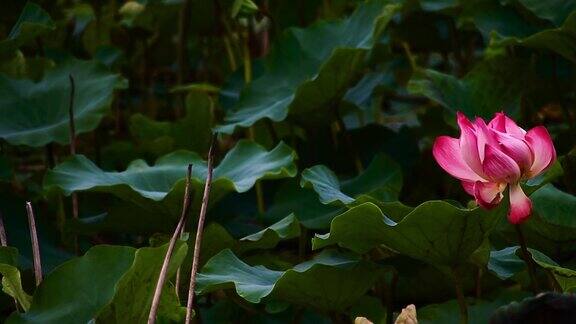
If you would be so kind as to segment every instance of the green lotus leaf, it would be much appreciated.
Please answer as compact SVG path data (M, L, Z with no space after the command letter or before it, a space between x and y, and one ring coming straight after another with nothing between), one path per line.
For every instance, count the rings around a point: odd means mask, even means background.
M300 225L295 216L292 214L258 232L244 237L240 239L240 250L245 251L255 249L269 249L274 247L281 241L299 237L301 233Z
M273 203L267 211L264 218L278 221L293 213L303 226L310 229L327 229L332 219L346 210L346 206L328 205L323 204L319 201L317 193L308 188L301 188L296 181L289 181L282 185L274 197Z
M473 11L472 20L489 43L488 50L501 49L510 46L518 46L536 49L544 49L558 54L573 62L576 61L576 57L574 36L576 32L576 15L571 11L561 9L562 6L571 7L576 7L572 1L553 1L552 5L548 1L544 3L530 0L521 0L523 4L536 15L544 19L553 21L558 27L542 25L538 26L529 22L520 12L509 6L501 6L496 4L481 6Z
M232 134L237 127L250 127L258 121L265 118L275 121L282 121L289 115L301 115L304 122L313 119L326 118L327 110L332 108L334 102L345 94L347 89L359 79L369 50L378 40L379 34L398 10L400 6L392 4L385 5L385 1L373 0L360 5L356 11L348 18L337 21L319 23L305 29L295 28L289 29L276 44L265 61L266 69L264 74L255 80L241 92L240 98L233 110L226 115L224 123L215 129L219 132Z
M159 121L153 120L141 114L135 114L130 117L130 132L140 144L141 150L154 152L158 150L161 152L167 153L176 149L183 149L201 152L207 151L210 144L210 140L212 132L211 128L213 117L213 100L206 93L190 92L186 97L186 116L183 118L174 122ZM155 144L159 144L157 149Z
M501 279L508 279L512 277L516 274L526 269L525 261L521 257L519 246L512 246L499 250L490 252L490 258L487 265L488 269ZM534 249L528 248L528 249L534 260L539 260L536 262L542 262L543 264L556 265L558 264L552 260L547 256L539 251Z
M518 59L500 58L493 58L480 63L460 80L455 76L429 69L417 71L408 84L408 90L412 93L425 96L441 105L453 114L460 111L471 117L478 116L486 118L492 118L494 113L502 110L515 111L520 95L524 89L526 76L529 69L526 69L526 62Z
M573 214L576 207L576 197L566 192L560 190L551 184L547 184L533 192L530 196L533 206L533 214L523 226L528 245L558 260L562 260L571 255L576 251L575 245L576 241L576 235L574 231L576 224ZM511 226L505 226L499 234L501 239L508 244L515 244L515 231Z
M146 247L138 249L120 246L94 246L83 256L66 262L50 273L36 290L29 310L24 313L13 313L6 323L69 323L88 322L96 317L100 321L113 323L146 321L154 289L167 248L166 244L159 247ZM172 285L167 282L159 308L159 318L167 320L180 321L185 313L180 304ZM175 249L168 273L169 277L173 276L186 255L187 245L179 241Z
M498 308L511 302L517 301L529 296L528 293L520 291L508 291L504 290L490 300L476 300L470 303L468 307L469 317L468 323L473 324L478 324L489 323L492 315ZM430 304L418 310L418 323L431 324L439 323L448 324L456 324L461 323L458 304L457 300L451 300L440 304Z
M127 169L121 172L108 172L101 169L84 156L78 155L60 164L46 174L44 184L45 190L58 189L68 195L76 191L89 191L110 193L143 209L149 214L167 215L175 220L180 212L188 163L193 165L191 187L194 192L202 192L207 170L206 162L196 153L185 151L177 151L159 158L153 166L149 166L144 160L138 160L131 162ZM230 192L247 192L259 179L273 179L296 176L295 152L283 143L278 144L275 148L269 151L254 142L243 140L230 150L214 171L210 202L214 203ZM194 195L194 207L199 206L201 195Z
M160 271L168 246L165 244L159 247L147 247L141 248L136 251L133 265L130 269L122 278L118 284L116 293L113 300L99 316L98 320L104 323L142 323L147 321L152 299ZM173 285L167 282L163 291L158 311L158 318L178 322L182 322L185 315L185 308L181 306ZM169 265L167 278L173 278L177 269L183 261L187 252L187 245L182 242L177 242Z
M301 186L306 187L311 186L318 194L322 203L327 204L335 202L339 202L343 204L348 204L354 202L356 197L362 194L372 196L383 201L392 201L397 200L402 186L402 172L399 166L395 162L383 155L378 155L372 162L364 172L355 178L345 181L341 183L333 172L325 166L319 165L306 169L302 173Z
M537 0L519 0L518 2L523 6L529 10L534 14L540 18L548 20L552 22L557 26L561 26L569 15L576 10L576 1L568 0L549 0L545 2Z
M0 57L12 53L21 46L34 39L55 29L55 25L48 13L42 9L39 5L31 2L27 2L22 11L16 23L10 32L7 39L0 41Z
M488 264L488 269L495 273L501 279L508 279L520 272L526 269L525 261L522 259L519 246L511 246L498 251L491 251L490 260ZM576 291L576 271L562 266L557 263L544 254L537 250L528 248L532 258L536 264L553 275L563 292L571 292Z
M336 217L332 221L329 234L317 235L313 239L313 248L318 249L329 245L336 244L359 253L365 253L373 248L383 245L399 253L442 267L453 267L466 262L470 256L481 244L495 225L504 219L507 207L503 204L492 211L486 211L480 208L470 209L462 209L454 206L444 201L428 201L411 210L400 221L396 222L384 215L387 207L383 206L383 210L376 205L369 202L359 205Z
M64 144L69 143L69 109L70 85L69 76L72 75L75 81L74 115L76 133L80 134L94 130L108 111L113 98L113 91L124 86L123 80L119 75L110 73L107 69L95 62L71 59L46 72L44 77L39 82L23 79L13 79L0 74L0 137L12 144L38 147L53 142Z
M312 306L324 310L341 310L350 306L363 295L381 274L377 267L373 264L355 257L326 250L312 260L301 263L286 271L274 271L261 266L250 266L239 259L229 250L225 250L212 258L203 268L198 277L197 287L200 294L207 293L218 289L229 288L234 288L240 297L251 303L258 303L265 299L283 300L302 305Z
M2 274L2 291L15 299L22 308L22 309L26 311L30 308L31 297L23 290L20 272L17 266L18 262L18 251L16 248L8 247L0 247L0 274Z
M133 263L136 249L130 247L114 246L96 246L88 251L84 256L68 261L58 267L45 278L34 294L30 309L24 313L14 313L8 318L7 323L87 323L96 317L102 309L112 301L120 281L124 275L131 267Z

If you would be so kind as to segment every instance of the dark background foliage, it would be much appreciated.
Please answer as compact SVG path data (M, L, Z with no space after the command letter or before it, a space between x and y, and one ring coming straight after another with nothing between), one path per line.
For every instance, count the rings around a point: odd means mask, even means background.
M182 322L186 300L186 278L175 288L177 267L188 277L210 142L216 133L215 175L202 248L196 312L200 321L210 323L347 322L360 315L376 323L388 323L406 304L417 304L420 323L458 323L454 284L467 296L470 322L485 323L496 308L532 295L526 266L520 255L514 229L505 220L507 203L492 211L478 209L457 182L438 168L430 151L435 137L445 134L456 136L455 111L488 119L503 110L526 129L544 124L552 135L559 159L549 171L524 185L534 204L534 215L522 226L536 265L539 289L569 292L576 288L576 126L575 99L576 0L503 0L185 0L91 1L61 0L29 2L2 1L0 29L0 207L9 243L0 252L3 292L0 297L1 317L11 323L79 323L94 319L99 323L145 323L166 244L180 213L187 164L193 163L191 219L174 255L159 312L161 322ZM36 211L45 281L35 289L24 201L32 201ZM74 83L73 109L77 139L75 156L70 156L70 77ZM74 219L70 193L78 196L79 218Z

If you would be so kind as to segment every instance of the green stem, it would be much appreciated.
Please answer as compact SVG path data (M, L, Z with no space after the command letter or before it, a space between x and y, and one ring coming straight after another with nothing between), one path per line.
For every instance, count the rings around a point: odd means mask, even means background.
M536 275L534 262L530 253L527 248L526 242L522 231L520 225L515 225L516 233L517 231L518 238L523 258L527 266L533 292L535 295L540 290L538 283L536 279Z
M460 324L468 324L468 310L466 301L462 285L461 280L457 272L456 268L452 268L452 277L454 282L457 299L460 311Z
M480 299L482 294L482 282L483 272L483 268L479 267L478 267L477 271L476 280L476 288L475 286L476 298L479 299Z

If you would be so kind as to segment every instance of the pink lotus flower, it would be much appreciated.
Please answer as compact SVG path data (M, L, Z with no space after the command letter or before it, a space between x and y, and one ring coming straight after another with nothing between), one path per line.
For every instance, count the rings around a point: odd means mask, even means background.
M487 125L482 118L477 118L473 123L465 117L462 113L458 112L457 119L461 134L459 139L446 136L441 136L436 139L433 148L433 155L440 166L452 176L462 181L462 186L467 193L474 196L477 203L487 209L492 208L499 204L503 197L503 193L509 185L510 210L508 216L509 221L514 224L518 224L528 219L532 208L531 201L522 190L520 182L536 177L556 161L556 153L550 136L545 127L540 126L533 128L527 132L503 113L498 113Z

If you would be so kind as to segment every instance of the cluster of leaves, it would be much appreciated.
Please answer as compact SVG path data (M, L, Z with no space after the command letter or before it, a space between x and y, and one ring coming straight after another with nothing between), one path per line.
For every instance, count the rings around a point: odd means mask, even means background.
M181 212L187 165L192 164L190 221L173 254L158 313L159 322L182 322L185 313L187 278L191 264L197 218L207 171L206 155L215 133L216 161L198 274L196 316L205 323L345 322L360 315L375 323L389 323L406 304L416 304L421 323L452 323L460 320L454 286L466 296L471 322L485 323L498 307L531 295L528 271L515 240L515 229L506 222L507 203L489 211L476 207L457 182L441 171L431 158L431 142L440 134L456 135L455 112L488 118L503 109L524 127L545 124L554 138L559 160L548 172L526 184L535 212L522 227L534 261L540 290L576 291L576 130L575 97L576 0L552 1L530 0L301 0L175 0L78 1L9 2L3 5L0 31L0 206L9 245L0 247L1 319L9 323L145 323L169 238ZM36 209L44 282L34 288L30 239L23 205L29 199ZM71 155L71 114L74 122L76 153ZM72 193L78 202L79 218L73 217Z

